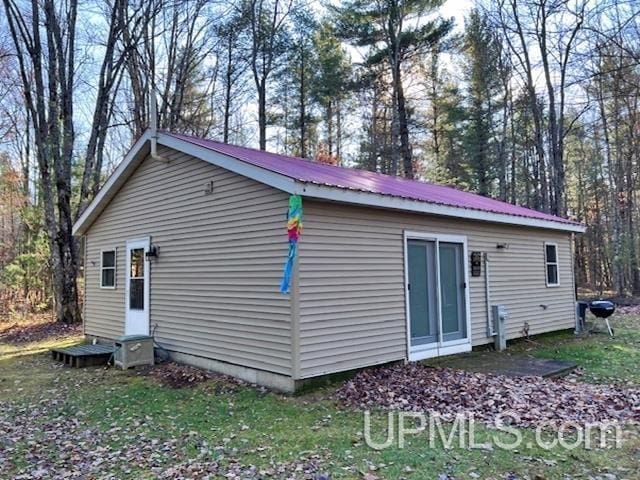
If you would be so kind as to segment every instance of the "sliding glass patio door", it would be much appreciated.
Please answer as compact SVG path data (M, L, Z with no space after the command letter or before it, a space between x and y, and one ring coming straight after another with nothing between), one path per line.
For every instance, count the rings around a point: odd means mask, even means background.
M435 241L427 241L409 240L408 245L409 275L409 283L408 287L411 316L410 326L411 346L432 344L438 341L438 312L437 291L435 283L437 277L436 272L436 245Z
M439 265L442 342L459 340L466 338L466 319L465 290L463 244L459 243L439 242Z
M470 342L468 331L466 279L465 274L465 247L464 240L456 241L449 236L442 239L437 236L433 238L407 238L406 249L407 275L407 302L409 322L409 355L411 360L470 350Z

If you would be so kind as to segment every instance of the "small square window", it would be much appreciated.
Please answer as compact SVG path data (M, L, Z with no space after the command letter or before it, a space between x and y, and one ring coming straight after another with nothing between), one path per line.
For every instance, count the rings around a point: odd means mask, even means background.
M545 256L546 278L546 282L547 286L559 286L559 270L557 248L557 244L551 243L545 243Z
M111 250L103 250L101 253L100 288L109 288L114 289L116 285L116 249Z

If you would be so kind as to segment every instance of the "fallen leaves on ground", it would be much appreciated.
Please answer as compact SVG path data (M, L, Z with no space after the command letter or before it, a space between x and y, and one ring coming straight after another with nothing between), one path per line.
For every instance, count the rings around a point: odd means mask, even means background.
M163 385L172 388L176 388L193 387L213 378L222 377L213 373L186 365L181 365L174 362L168 362L151 367L140 371L140 375L149 375Z
M640 315L640 304L637 304L633 305L617 305L615 315L619 316L622 315Z
M156 478L164 480L225 478L243 480L280 479L316 480L329 478L322 469L330 460L330 452L302 454L289 461L270 461L265 467L244 463L237 457L243 452L230 446L213 444L199 432L182 428L168 430L165 425L166 417L144 415L133 408L127 413L126 422L106 420L99 426L82 405L69 401L75 392L96 387L119 372L102 369L69 369L42 357L19 360L25 370L36 367L51 369L57 376L51 385L30 398L19 401L2 401L0 411L0 477L18 480L77 478L87 479Z
M165 470L157 477L162 480L169 479L173 480L209 478L220 478L250 480L271 479L297 479L320 480L329 480L329 475L322 473L322 465L327 459L315 454L310 458L295 462L276 462L266 468L259 468L253 465L244 465L236 461L229 462L224 466L217 462L189 462L176 465Z
M511 425L525 427L549 426L568 421L583 423L613 421L640 421L640 390L607 385L595 385L565 380L550 380L539 377L509 377L467 372L453 369L428 367L418 364L408 364L365 370L343 385L336 393L337 399L345 406L356 408L380 407L386 409L422 412L441 415L445 419L453 419L458 414L466 415L491 425L495 424L496 416L503 414Z
M49 317L44 316L27 322L15 322L0 324L0 340L4 343L12 344L16 345L43 341L46 340L66 338L82 334L82 326L80 323L76 324L68 324L57 322Z

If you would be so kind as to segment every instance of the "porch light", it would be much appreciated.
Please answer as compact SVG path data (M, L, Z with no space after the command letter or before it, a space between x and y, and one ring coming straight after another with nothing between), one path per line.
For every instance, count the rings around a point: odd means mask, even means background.
M153 258L154 259L158 258L159 254L159 247L155 246L156 245L151 245L149 249L145 254L145 256L150 262Z

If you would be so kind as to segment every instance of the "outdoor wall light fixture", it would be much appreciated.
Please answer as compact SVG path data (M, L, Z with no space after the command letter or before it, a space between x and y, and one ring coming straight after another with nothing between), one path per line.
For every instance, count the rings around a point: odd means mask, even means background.
M160 248L155 245L151 245L149 249L150 250L145 253L145 257L150 261L154 259L157 259L159 255L159 249Z
M509 247L510 246L506 243L498 243L496 246L497 249L500 250L507 250Z

